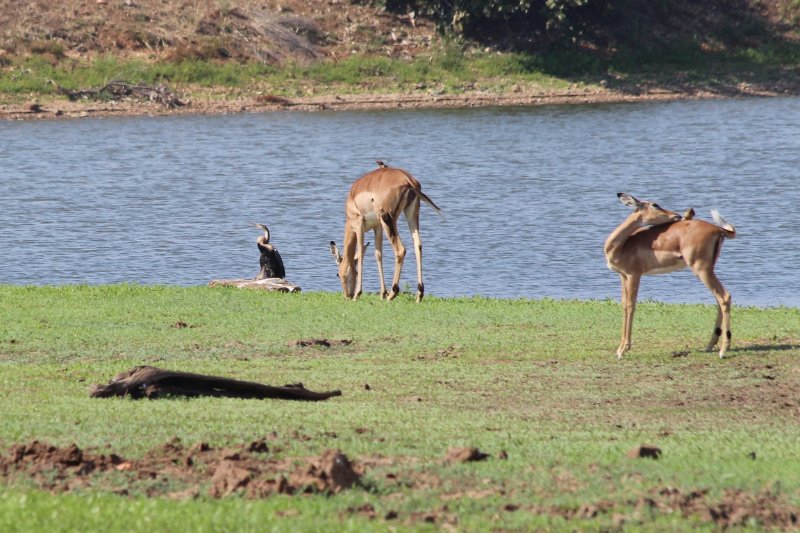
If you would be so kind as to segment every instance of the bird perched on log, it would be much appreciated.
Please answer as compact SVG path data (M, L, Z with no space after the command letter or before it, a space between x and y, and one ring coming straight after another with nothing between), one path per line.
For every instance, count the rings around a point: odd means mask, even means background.
M260 270L255 279L258 280L270 278L285 278L285 271L281 256L276 248L270 244L270 230L265 224L255 223L250 224L263 230L264 234L257 238L257 246L260 252Z

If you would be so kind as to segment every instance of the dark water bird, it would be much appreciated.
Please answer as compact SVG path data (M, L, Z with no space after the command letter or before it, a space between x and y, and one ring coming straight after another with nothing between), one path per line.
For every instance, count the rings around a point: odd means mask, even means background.
M285 271L282 259L278 251L270 242L270 229L264 224L256 223L252 223L252 225L261 229L265 233L257 238L257 246L260 252L260 270L255 279L258 280L270 278L285 278Z

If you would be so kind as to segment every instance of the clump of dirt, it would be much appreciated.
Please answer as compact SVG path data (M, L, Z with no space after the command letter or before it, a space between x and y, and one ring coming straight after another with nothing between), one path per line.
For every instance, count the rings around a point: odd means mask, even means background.
M289 347L296 347L300 348L305 347L322 347L327 348L335 346L348 346L352 344L352 340L348 339L333 340L321 338L323 339L302 339L293 341L289 343Z
M292 475L290 479L293 484L297 486L306 487L306 492L329 492L336 493L360 483L360 475L355 469L347 457L337 450L328 450L317 459L309 461Z
M449 449L446 455L446 461L453 463L462 463L480 461L486 460L490 455L480 451L477 447L455 447Z
M651 445L641 445L634 448L627 452L627 457L632 458L643 458L658 459L662 456L662 451L659 447Z
M75 445L61 448L35 440L27 444L12 445L8 454L0 459L0 474L4 480L22 474L30 479L40 488L55 492L62 492L85 486L88 478L99 472L105 472L116 469L126 462L117 455L93 454L86 453Z
M360 485L364 469L352 463L340 450L328 450L318 457L291 459L277 459L269 455L270 448L264 438L239 447L216 449L202 442L186 448L176 439L147 453L140 459L125 459L115 454L96 454L82 450L75 445L62 448L38 441L12 446L7 454L0 458L0 475L5 483L26 478L41 489L53 492L63 492L85 487L105 489L120 494L143 493L149 497L162 496L181 498L194 497L204 492L217 499L240 493L249 498L264 498L274 494L335 493ZM118 476L109 476L113 472L123 473L123 482Z
M642 514L658 513L668 515L678 513L685 517L695 517L704 522L711 523L722 530L742 526L751 526L756 523L765 528L787 530L797 528L800 523L798 511L775 494L767 491L754 494L736 490L728 490L720 500L715 500L709 496L709 489L700 489L687 491L672 487L661 487L653 490L650 496L643 496L622 504L607 499L578 506L532 507L529 511L570 519L588 519L607 514L613 514L613 520L616 526L621 527L628 523L633 524L638 523ZM634 507L634 512L630 516L622 512L621 507ZM520 510L518 505L507 505L504 510L510 512Z
M709 501L708 490L698 490L687 492L669 486L659 490L655 498L641 498L637 505L651 508L666 512L680 511L684 516L698 515L705 521L710 521L722 529L750 524L754 521L768 528L792 529L800 525L798 510L786 504L779 496L769 491L753 494L737 490L728 490L719 502Z

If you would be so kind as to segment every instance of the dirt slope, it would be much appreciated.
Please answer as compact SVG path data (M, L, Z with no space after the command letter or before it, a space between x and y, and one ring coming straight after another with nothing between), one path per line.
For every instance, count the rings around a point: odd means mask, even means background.
M64 0L57 2L42 0L0 0L0 72L12 69L14 61L34 54L62 65L106 55L155 61L194 58L224 62L305 63L322 60L340 60L356 53L409 59L430 54L442 41L432 20L413 13L390 13L366 0L208 0ZM800 94L800 71L795 62L785 68L774 69L766 76L758 72L715 72L699 83L692 79L646 79L637 72L622 72L620 76L577 76L569 89L556 93L544 91L540 87L519 85L502 94L484 90L467 90L458 94L445 94L430 87L394 95L347 94L274 99L268 94L243 94L222 88L209 90L206 98L187 99L184 106L170 109L145 99L119 99L71 102L58 95L41 99L32 94L28 103L0 99L0 118L16 119L140 114L223 113L277 109L297 110L522 105L759 95ZM670 0L671 12L658 14L655 4L646 3L642 16L647 28L638 27L638 34L659 41L667 34L679 37L686 34L711 55L728 46L757 46L772 42L791 43L797 50L800 7L795 0L715 0L701 5L694 1ZM599 55L613 54L616 44L599 41L583 43ZM617 33L631 35L621 20Z
M195 1L127 0L64 0L57 2L42 0L0 0L0 46L5 54L50 53L55 60L61 57L89 57L100 54L157 59L178 59L184 57L216 58L222 60L258 60L276 64L287 60L303 62L325 57L342 58L354 53L371 53L399 57L409 57L427 49L435 38L434 25L422 18L389 14L382 9L346 0L248 0L199 2Z

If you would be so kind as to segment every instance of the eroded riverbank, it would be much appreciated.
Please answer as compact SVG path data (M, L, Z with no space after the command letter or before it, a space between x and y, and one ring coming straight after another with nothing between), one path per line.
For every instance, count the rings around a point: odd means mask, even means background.
M254 112L288 111L422 109L482 107L612 103L746 97L766 97L800 95L800 86L770 89L742 84L734 87L685 89L639 89L611 90L600 87L561 91L529 91L505 92L477 91L454 94L430 92L328 95L291 98L256 96L221 98L205 94L184 100L184 106L168 107L155 102L130 99L106 101L71 101L59 98L33 99L25 103L0 104L0 118L12 120L130 116L158 116L194 114L209 115Z

